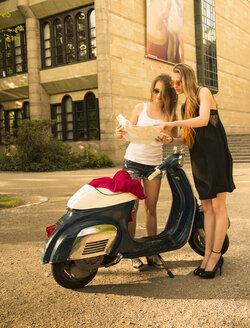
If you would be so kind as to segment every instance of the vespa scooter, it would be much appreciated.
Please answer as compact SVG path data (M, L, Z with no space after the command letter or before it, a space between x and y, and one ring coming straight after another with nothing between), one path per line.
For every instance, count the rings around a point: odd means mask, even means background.
M96 275L99 267L107 267L119 263L121 259L157 255L171 279L174 276L159 253L177 250L189 242L192 249L200 255L204 254L203 212L192 192L190 183L182 167L184 163L184 154L180 152L175 152L164 161L149 178L150 179L162 172L166 173L172 194L172 203L166 225L162 232L155 236L132 239L128 231L128 221L135 202L136 196L130 193L115 192L102 188L96 188L87 184L75 193L68 202L68 212L60 218L56 224L47 228L47 237L45 241L41 258L42 263L51 263L53 276L57 283L65 288L76 289L81 288L88 284ZM228 236L225 237L222 253L227 251L229 244Z

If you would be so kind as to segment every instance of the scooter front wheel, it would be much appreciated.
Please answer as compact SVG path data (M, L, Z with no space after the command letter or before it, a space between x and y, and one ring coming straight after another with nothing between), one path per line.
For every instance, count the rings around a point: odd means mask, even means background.
M188 242L189 242L190 247L198 254L202 256L204 256L205 250L205 233L203 229L199 229L195 231L192 231ZM222 255L226 253L229 247L229 239L228 235L226 235L222 248L221 253Z
M97 273L98 269L95 269L91 271L87 270L88 271L79 271L77 267L74 262L75 261L65 261L67 262L53 263L52 266L52 273L55 280L58 284L65 288L72 289L78 289L83 287L86 285L94 278Z

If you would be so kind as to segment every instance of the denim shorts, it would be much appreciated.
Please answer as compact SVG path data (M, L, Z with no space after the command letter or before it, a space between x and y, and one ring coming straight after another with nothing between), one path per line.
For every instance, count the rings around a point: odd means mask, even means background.
M147 179L155 170L156 166L154 165L149 165L137 163L130 160L124 159L122 169L126 171L130 174L131 178L136 179ZM162 178L162 174L158 174L153 180L158 180Z

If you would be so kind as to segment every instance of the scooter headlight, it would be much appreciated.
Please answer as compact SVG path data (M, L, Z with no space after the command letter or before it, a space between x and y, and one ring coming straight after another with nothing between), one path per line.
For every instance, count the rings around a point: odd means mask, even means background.
M181 168L184 164L185 160L185 155L184 154L180 154L179 158L178 159L178 163L180 167L181 165Z

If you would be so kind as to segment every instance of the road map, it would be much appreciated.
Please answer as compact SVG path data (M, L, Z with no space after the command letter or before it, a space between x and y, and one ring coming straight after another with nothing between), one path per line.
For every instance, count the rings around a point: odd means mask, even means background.
M132 125L130 121L126 119L123 115L120 114L116 117L123 130L128 133L124 135L124 138L128 141L132 142L136 144L150 144L155 143L155 139L158 137L162 138L165 134L160 133L158 128L155 126L138 126Z

